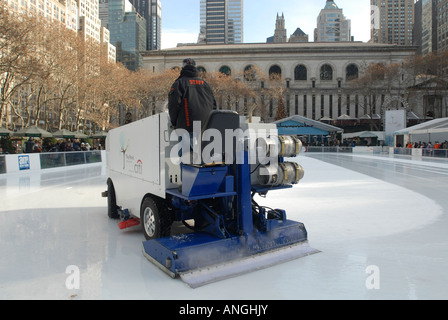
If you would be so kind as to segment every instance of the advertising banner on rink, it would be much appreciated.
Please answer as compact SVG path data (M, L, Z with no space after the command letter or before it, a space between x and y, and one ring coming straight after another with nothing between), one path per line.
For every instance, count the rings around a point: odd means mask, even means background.
M406 110L385 110L385 144L388 146L394 146L394 132L406 128Z

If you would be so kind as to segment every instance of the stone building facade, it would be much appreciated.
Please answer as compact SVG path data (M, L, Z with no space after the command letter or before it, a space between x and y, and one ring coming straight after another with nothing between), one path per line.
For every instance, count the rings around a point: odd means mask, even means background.
M194 58L199 68L206 72L213 71L225 71L241 81L245 81L241 75L248 66L256 66L268 74L274 71L281 74L285 85L284 98L288 115L298 115L317 120L330 118L334 120L345 117L359 119L374 115L381 118L388 108L405 108L420 118L424 117L426 108L425 104L430 100L417 90L406 90L411 86L415 86L415 82L407 84L405 71L397 76L393 83L385 80L381 88L375 87L375 91L363 90L354 90L352 80L361 77L366 67L373 63L381 64L402 63L408 58L414 56L417 48L413 46L403 46L392 44L380 44L353 42L338 42L334 43L299 43L216 45L210 46L192 45L144 53L144 68L156 72L169 68L180 68L182 60L187 57ZM441 102L442 107L440 116L447 117L447 99L445 94ZM268 112L265 121L272 121L277 107Z

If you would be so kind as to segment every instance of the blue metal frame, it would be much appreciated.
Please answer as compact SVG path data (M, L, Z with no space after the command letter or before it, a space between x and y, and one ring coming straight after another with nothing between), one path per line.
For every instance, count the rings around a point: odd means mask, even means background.
M167 193L171 195L180 199L191 201L197 200L208 199L210 198L210 194L201 195L195 196L188 196L184 195L177 189L167 189L166 192ZM229 191L227 192L220 192L213 194L214 199L215 198L233 196L237 194L237 193L233 191Z
M168 194L172 195L172 202L175 208L181 211L188 211L184 215L191 215L193 211L200 213L210 225L202 232L197 232L145 241L143 247L145 256L173 277L181 273L207 266L223 263L306 241L307 233L303 223L287 220L285 211L280 209L266 211L265 209L261 209L254 215L252 200L252 192L267 191L262 188L257 190L252 188L250 180L250 168L247 150L238 155L245 158L242 164L229 166L224 178L219 175L211 175L205 171L211 172L209 168L203 171L199 168L192 169L198 174L191 174L187 179L194 179L189 190L194 190L196 182L200 184L200 194L186 195L174 189L167 190ZM215 198L222 198L222 212L218 213L208 206L206 200ZM229 219L230 213L228 203L236 200L236 219ZM207 195L202 193L209 183L215 192ZM194 208L187 205L193 200L197 200ZM198 176L205 172L205 181ZM229 176L235 171L232 180ZM233 179L235 180L235 191L233 187ZM215 181L212 177L217 176Z
M248 152L243 152L238 155L243 157L243 161L241 165L237 165L237 204L238 215L239 229L243 234L249 234L253 232L252 209L252 204L251 187L250 170L250 166L248 160Z

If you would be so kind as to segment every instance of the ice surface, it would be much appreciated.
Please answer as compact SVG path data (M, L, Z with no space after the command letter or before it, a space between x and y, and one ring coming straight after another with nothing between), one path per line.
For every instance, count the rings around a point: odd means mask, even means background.
M285 209L289 219L303 222L308 232L310 246L322 252L268 268L193 289L178 279L172 279L147 260L141 252L141 244L144 239L139 227L119 231L117 221L107 218L106 199L100 196L106 188L105 171L103 165L92 165L70 169L0 175L0 300L9 299L444 299L448 298L448 231L447 211L448 162L439 163L380 157L327 154L310 154L296 158L306 172L303 180L292 188L268 193L267 199L257 198L259 204ZM66 272L69 265L79 268L79 288L70 288L65 284L72 274ZM375 281L379 288L371 288L371 266L376 267Z

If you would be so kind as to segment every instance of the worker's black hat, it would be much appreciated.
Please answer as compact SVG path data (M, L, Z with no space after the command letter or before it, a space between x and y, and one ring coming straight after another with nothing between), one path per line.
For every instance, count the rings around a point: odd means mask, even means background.
M187 58L183 60L183 67L188 66L186 65L196 66L196 62L192 59L191 58Z

